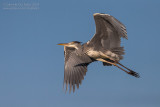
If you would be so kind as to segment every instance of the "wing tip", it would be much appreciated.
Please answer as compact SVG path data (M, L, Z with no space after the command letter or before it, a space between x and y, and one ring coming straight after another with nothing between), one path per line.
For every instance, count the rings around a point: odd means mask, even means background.
M128 40L128 36L123 37Z
M105 15L110 16L109 14L101 13L95 13L93 14L94 18L96 16L101 16Z

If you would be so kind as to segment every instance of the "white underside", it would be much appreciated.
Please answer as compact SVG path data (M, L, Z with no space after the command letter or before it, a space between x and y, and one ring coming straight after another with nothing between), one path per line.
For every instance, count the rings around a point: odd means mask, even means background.
M112 60L119 60L119 59L118 55L110 51L105 51L107 52L103 53L100 51L89 50L89 52L88 50L86 54L96 60L96 59L101 58L108 58Z

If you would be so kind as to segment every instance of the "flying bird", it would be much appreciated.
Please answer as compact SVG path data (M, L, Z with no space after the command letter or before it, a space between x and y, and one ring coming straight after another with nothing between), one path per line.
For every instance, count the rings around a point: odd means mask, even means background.
M123 59L124 52L124 48L120 45L121 41L121 37L127 39L127 33L126 28L122 23L112 16L108 14L96 13L94 14L93 14L95 22L96 28L96 32L92 39L90 40L86 43L82 44L81 42L77 41L73 41L69 43L61 43L57 45L63 45L64 47L65 64L64 71L64 87L66 87L66 92L69 88L69 92L73 91L74 93L76 86L78 90L78 88L85 76L87 71L87 66L91 63L95 61L100 61L102 62L104 66L115 66L122 70L128 74L134 76L138 78L140 77L139 74L121 64L119 61Z

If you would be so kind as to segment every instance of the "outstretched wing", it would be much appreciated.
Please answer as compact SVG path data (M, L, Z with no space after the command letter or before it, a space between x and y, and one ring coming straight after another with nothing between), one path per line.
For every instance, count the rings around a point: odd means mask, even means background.
M94 36L88 43L88 44L92 46L97 50L102 48L106 50L109 50L115 53L120 55L124 54L124 50L120 45L121 39L120 41L121 37L128 39L127 38L127 33L126 28L122 23L112 16L111 16L107 14L105 14L95 13L94 16L96 27L96 32Z
M66 83L66 92L68 89L68 85L70 89L70 93L73 87L73 92L75 91L75 87L79 88L79 84L81 84L82 80L83 80L85 75L86 75L87 69L88 64L92 62L92 61L86 54L80 55L79 55L75 52L78 52L73 48L65 47L65 64L64 79L64 87Z

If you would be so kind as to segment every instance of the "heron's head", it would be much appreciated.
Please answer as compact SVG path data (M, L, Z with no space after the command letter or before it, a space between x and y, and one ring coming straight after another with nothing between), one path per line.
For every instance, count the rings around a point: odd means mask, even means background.
M78 49L78 48L81 44L81 42L77 41L73 41L68 43L61 43L56 45L62 45L68 47L74 48Z

